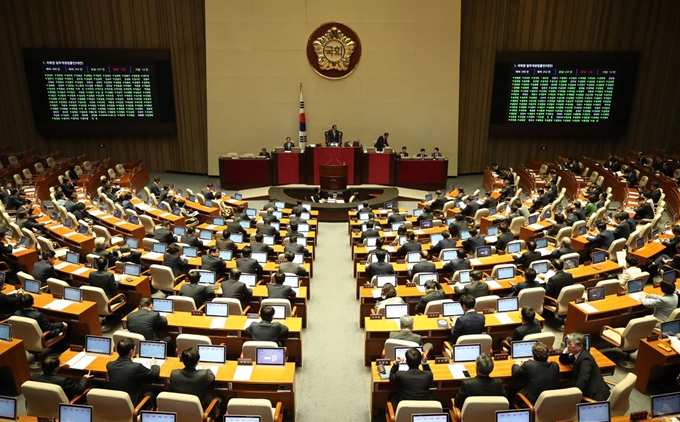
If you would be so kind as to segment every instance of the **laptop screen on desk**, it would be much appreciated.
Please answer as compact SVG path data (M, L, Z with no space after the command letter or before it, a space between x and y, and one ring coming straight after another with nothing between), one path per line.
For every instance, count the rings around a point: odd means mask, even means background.
M112 338L105 337L99 336L86 336L85 347L85 351L88 353L94 353L99 354L110 355L112 350Z
M447 251L443 251L442 258L443 261L449 261L453 259L456 259L458 255L457 250L449 250Z
M420 252L408 252L406 256L406 262L411 263L415 263L420 261L420 256L421 258Z
M520 252L522 247L521 242L509 242L506 247L506 249L507 253L511 254L518 253Z
M506 267L502 267L497 270L496 277L499 280L504 280L513 279L515 276L515 267L513 266L510 266Z
M428 414L416 415L412 415L412 422L449 422L448 415L445 413L439 413L437 414Z
M153 298L153 310L157 312L168 313L173 313L174 309L174 304L173 300L169 299Z
M400 356L402 359L402 363L406 363L405 355L406 353L410 348L411 347L395 347L394 349L394 353L393 360L396 361ZM419 346L420 347L414 347L421 352L422 355L423 351L423 347Z
M385 316L386 319L399 319L401 316L409 314L408 304L388 304L384 306Z
M24 290L27 292L35 294L40 294L40 289L41 285L40 281L28 279L27 278L24 282Z
M538 220L538 214L531 214L528 219L527 224L532 225L532 224L536 224Z
M578 422L608 422L611 420L610 415L610 405L608 401L605 402L583 403L577 405L578 413Z
M139 248L139 239L135 238L130 237L126 238L126 243L131 249L135 250Z
M93 415L92 414L93 410L92 406L88 406L68 404L63 404L63 403L59 405L59 421L68 422L92 422Z
M116 218L120 219L122 216L122 211L118 210L117 208L115 211L114 209L113 216Z
M257 261L258 263L262 264L267 262L267 252L252 252L251 257Z
M465 240L470 238L471 237L471 233L470 235L469 231L463 230L461 231L460 232L460 236L461 240Z
M423 229L432 228L433 226L433 220L422 220L420 223L420 228Z
M637 278L628 281L627 289L629 294L639 292L643 290L643 279L641 278Z
M68 218L64 221L63 226L69 229L71 228L73 224L71 219L69 218Z
M274 315L273 319L285 320L286 318L286 306L284 305L270 305L274 310Z
M255 287L257 282L257 276L256 274L252 274L244 273L246 274L241 274L239 281L244 283L245 284L250 287Z
M230 238L233 242L238 244L243 243L244 238L242 233L231 233Z
M489 236L497 236L499 231L499 230L498 226L489 226L486 230L486 235Z
M263 238L263 243L264 243L270 246L273 246L275 242L275 237L272 235L264 235Z
M670 270L666 268L665 268L662 275L662 279L670 282L674 284L677 278L677 270Z
M421 286L424 286L426 282L431 280L438 281L438 274L436 273L420 273L418 274L419 278L419 283L417 283Z
M184 235L186 230L185 227L179 227L177 226L173 228L173 232L175 235L182 236Z
M366 237L365 240L365 245L368 247L374 247L376 246L376 242L378 238L379 237L373 236L369 237Z
M211 240L212 238L213 233L211 230L201 229L199 232L199 238L202 240Z
M536 248L539 249L546 248L548 244L548 239L544 238L538 238L536 239L535 240L536 244Z
M231 261L233 256L233 251L231 250L220 250L219 252L220 258L226 261Z
M594 251L592 254L592 264L598 264L606 261L607 257L607 251Z
M430 240L431 244L435 245L439 243L443 238L444 237L440 234L431 234L430 236Z
M480 246L476 248L476 256L477 258L486 257L490 256L492 251L491 246Z
M141 419L140 417L140 422L177 422L177 413L154 411L141 411L140 413Z
M591 287L587 289L587 297L589 302L591 301L595 301L605 299L606 295L605 287L603 286L599 286L601 287Z
M239 225L240 224L242 228L247 229L249 229L251 226L251 221L249 220L243 220L239 221Z
M586 235L587 231L587 226L583 225L585 226L582 226L578 227L577 232L578 236L582 236Z
M394 231L398 230L401 225L403 225L403 222L395 222L391 224L391 229Z
M537 274L542 274L548 272L549 268L549 262L534 262L531 266Z
M384 203L384 208L387 209L393 209L395 205L395 202L391 201L389 201Z
M212 207L212 200L205 200L204 206L207 207Z
M203 271L199 271L200 278L199 279L199 283L206 284L211 284L209 285L215 284L216 280L216 273L212 271L208 271L202 270Z
M577 268L579 265L579 259L578 257L575 257L571 258L563 259L564 269L570 269Z
M148 358L165 359L167 355L166 353L167 349L167 343L160 341L140 341L139 349L138 353L140 358Z
M497 214L497 208L495 207L490 207L489 209L488 207L489 215L492 216Z
M461 316L465 314L459 302L444 302L442 305L442 314L444 317Z
M213 219L212 224L218 226L223 226L225 225L225 221L223 217L213 217Z
M299 288L299 277L296 275L290 274L286 274L284 280L283 285L288 286L294 288Z
M228 303L206 302L205 305L205 312L206 316L215 317L227 317L229 313L228 310Z
M471 270L460 270L458 273L458 279L457 281L464 284L469 282L471 281L470 276Z
M0 396L0 418L11 420L15 420L17 415L16 414L17 411L16 398L10 397Z
M0 340L7 341L11 341L11 325L9 324L4 323L0 323Z
M141 274L141 266L140 264L130 263L125 263L124 271L124 275L125 274L132 277L139 277Z
M518 297L509 297L505 298L499 298L497 301L497 308L498 312L512 312L518 310Z
M261 365L285 365L285 349L277 347L278 348L262 348L258 347L256 350L256 364Z
M237 191L234 195L234 199L237 200L242 200L242 194L238 192Z
M75 265L78 265L79 263L79 254L74 252L70 252L70 251L66 253L65 261Z
M381 288L386 284L389 283L393 284L395 287L397 284L397 280L395 275L378 275L380 276L376 276L376 287Z
M129 215L128 220L129 223L132 224L137 225L139 222L139 217L135 215Z
M64 299L67 300L77 302L81 302L82 300L82 292L80 288L70 287L64 287Z
M664 394L652 396L651 399L652 417L655 417L680 414L680 393L667 393L669 394Z
M457 363L464 362L474 362L481 353L481 344L466 344L462 345L453 345L453 361Z
M198 253L198 247L184 246L182 249L182 254L183 254L188 258L196 258Z
M200 362L208 362L213 363L224 364L227 355L226 346L220 345L208 345L202 344L197 346L200 358L199 359Z
M519 409L519 410L496 411L496 422L531 422L531 415L530 410Z
M645 243L645 239L641 237L638 237L636 240L636 249L639 249L644 247Z
M152 245L152 252L164 254L166 252L167 248L167 244L158 242L154 242Z
M670 336L674 336L680 332L680 320L674 320L666 322L662 322L660 327L662 336L662 338L666 338Z
M528 341L514 341L511 343L512 355L512 359L523 359L532 357L532 348L537 342L537 340L532 340Z
M89 231L88 226L84 225L85 224L80 224L78 228L78 233L82 234L83 235L87 235Z

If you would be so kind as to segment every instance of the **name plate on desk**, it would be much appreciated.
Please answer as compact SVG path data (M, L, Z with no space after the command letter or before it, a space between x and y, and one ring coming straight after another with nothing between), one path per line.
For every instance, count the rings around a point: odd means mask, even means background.
M76 352L80 352L84 350L84 348L83 346L71 344L69 350L72 351Z
M389 366L391 362L390 359L376 359L376 365L378 365Z
M623 296L627 295L627 292L625 291L617 291L616 295L619 296Z
M491 308L488 308L483 310L483 314L493 314L495 313L495 309Z
M191 313L192 316L203 316L203 312L198 310L192 310Z
M549 351L549 355L552 356L556 356L561 354L562 350L560 349L553 349Z
M370 317L371 320L379 320L383 318L383 315L379 314L371 314Z
M408 282L407 284L406 282L406 287L416 287L416 284L412 282Z
M366 283L362 286L365 288L373 289L371 288L373 288L373 284L371 283Z
M638 420L647 420L648 418L648 412L646 411L639 411L635 412L632 412L630 415L630 419L631 421Z
M585 299L581 298L580 299L576 299L575 302L576 304L585 303Z
M437 318L441 315L437 312L429 312L427 315L428 318Z
M238 365L251 365L253 364L252 359L244 358L239 358L237 362Z
M647 337L647 341L653 341L658 340L660 336L659 333L652 333Z
M506 353L497 353L493 355L493 359L496 361L508 360L508 354Z
M448 357L436 357L435 360L435 364L447 364L450 362Z
M56 299L63 299L63 295L59 293L52 293L53 298Z

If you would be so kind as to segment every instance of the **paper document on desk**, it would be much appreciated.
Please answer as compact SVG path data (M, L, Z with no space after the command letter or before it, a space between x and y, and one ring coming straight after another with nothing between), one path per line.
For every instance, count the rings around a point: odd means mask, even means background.
M245 321L243 329L245 329L247 328L255 322L259 322L261 320L258 318L247 318Z
M547 281L548 280L555 275L555 271L551 269L545 273L539 275L539 278L541 278Z
M104 211L97 209L95 210L89 211L89 214L96 217L101 215L104 214Z
M199 365L198 364L197 369L202 370L200 369L209 370L214 374L212 375L217 376L218 368L219 370L219 365Z
M85 356L86 356L86 352L82 351L78 353L67 362L63 365L66 365L71 368L73 368L76 363Z
M423 294L426 290L425 291L425 286L423 286L419 285L418 287L417 285L417 288L419 292L423 292Z
M143 203L135 205L135 207L139 209L144 211L149 209L151 207L148 204Z
M155 260L160 258L164 255L160 253L151 252L147 252L144 256L141 257L145 259L150 259Z
M392 246L386 246L388 247L384 247L384 249L390 252L396 252L397 250L398 249Z
M49 309L53 310L60 311L64 309L73 303L72 301L60 299L57 299L44 306L45 309Z
M120 222L116 222L115 225L116 226L121 226L127 223L126 221L118 221Z
M506 313L497 313L495 315L499 322L503 324L510 324L514 323L513 319Z
M48 226L49 229L55 230L63 227L63 225L59 224L55 224L57 225Z
M149 358L135 358L137 359L133 359L133 362L142 364L146 368L150 369L151 365L151 359ZM165 362L165 360L161 359L156 359L156 364L160 366L162 366Z
M643 292L638 292L634 293L628 294L629 297L635 300L640 301L640 297Z
M538 223L536 223L534 224L528 225L528 229L529 228L533 230L540 230L545 228L544 226Z
M423 235L426 233L422 230L418 230L420 229L412 231L417 235Z
M491 289L500 289L501 287L501 285L497 282L494 280L487 280L486 283Z
M381 297L381 289L372 289L372 296L373 298L377 298Z
M211 224L207 226L206 229L211 230L215 229L217 226L213 224Z
M72 264L68 262L63 262L56 265L54 265L54 268L58 270L62 269Z
M84 266L80 268L79 268L71 273L73 274L79 275L83 274L89 270L89 268Z
M115 217L111 216L113 215L108 214L101 217L102 220L107 220Z
M464 365L464 364L457 363L459 364L452 364L448 365L448 367L454 379L463 379L467 378L463 372L463 371L467 370L466 369Z
M621 250L616 252L617 262L619 266L624 267L626 266L626 259L627 253L625 250Z
M226 324L226 318L213 318L211 322L210 327L212 329L219 329L224 328L225 322Z
M76 232L70 232L65 234L64 233L64 237L71 237L79 234Z
M477 266L482 265L482 261L478 259L474 258L475 259L471 259L470 262L472 266Z
M71 365L69 365L71 369L83 370L87 368L90 364L96 360L97 356L87 355L83 352L80 352L78 355L82 354L83 356L79 358ZM74 361L75 357L72 359L68 362Z
M234 373L233 380L236 381L249 381L251 378L254 365L238 365Z
M584 311L589 313L593 313L598 312L598 309L594 307L588 303L581 303L576 305Z
M20 247L15 247L13 250L13 252L20 252L25 250L28 249L22 246L18 246Z

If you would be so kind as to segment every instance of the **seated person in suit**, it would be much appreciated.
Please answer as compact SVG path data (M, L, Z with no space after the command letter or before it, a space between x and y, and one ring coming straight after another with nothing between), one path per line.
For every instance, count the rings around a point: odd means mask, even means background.
M497 251L505 251L506 247L508 243L514 240L514 235L509 230L509 225L505 222L500 224L499 228L500 234L497 239L497 243L496 247Z
M451 275L457 271L463 270L467 270L471 269L470 261L467 257L466 252L462 249L457 249L457 258L452 259L443 266L443 272L446 274L451 274Z
M561 291L564 287L574 285L574 278L572 274L563 271L563 267L564 265L562 261L554 258L551 262L551 266L555 273L552 277L550 277L546 284L546 295L557 300ZM546 298L546 303L552 302L550 299Z
M271 225L272 219L268 216L264 216L262 220L263 224L257 227L256 233L266 235L275 236L275 238L280 236L278 231L275 227Z
M466 196L463 200L464 206L461 211L463 217L467 217L474 218L475 215L480 206L476 201L472 201L471 196Z
M14 315L33 319L37 322L39 327L44 334L50 331L46 338L52 338L59 335L68 328L68 324L64 322L50 322L46 316L41 311L37 310L33 307L34 303L34 297L30 294L22 294L18 301L22 309L17 310Z
M488 190L484 193L482 205L481 203L480 208L484 208L486 209L497 206L497 200L492 196L492 192Z
M385 283L382 288L381 292L381 296L376 299L376 303L374 309L375 313L379 313L380 309L384 308L385 305L390 304L405 304L402 298L397 296L397 293L395 287L392 283Z
M39 280L42 287L47 286L47 278L66 279L63 281L68 281L68 279L64 277L60 277L56 271L54 267L55 257L56 255L54 251L49 250L42 252L42 259L34 264L32 274L35 280Z
M254 242L251 242L250 245L252 252L265 252L269 255L274 253L273 248L264 242L264 235L261 233L256 233L254 237Z
M453 216L454 220L449 225L448 229L452 236L452 237L459 238L462 231L468 231L468 223L465 219L465 215L458 213Z
M176 242L176 238L174 234L170 230L172 223L168 220L163 220L160 228L156 228L154 235L154 239L160 242L165 243L169 245Z
M186 227L185 234L181 236L180 241L182 243L184 243L192 247L196 247L200 248L203 247L203 242L198 238L199 232L193 227Z
M426 204L421 215L417 217L417 219L418 223L419 223L424 220L432 220L434 217L431 206Z
M366 213L373 214L372 210L369 205L369 202L367 201L363 201L362 206L363 207L359 208L356 215L358 216L359 214ZM372 218L374 217L369 217Z
M570 205L565 209L566 217L565 221L565 225L571 227L575 222L579 221L578 215L574 212L574 208Z
M513 256L515 264L520 267L524 269L529 269L530 264L542 258L541 253L536 251L537 246L535 240L530 240L526 243L527 251L522 254L514 254Z
M414 317L409 315L404 315L400 317L400 325L401 331L396 331L390 332L389 337L391 339L410 341L416 343L420 346L422 346L426 354L433 349L433 345L430 343L423 344L422 337L421 335L412 332L414 323Z
M180 215L185 218L185 228L194 227L200 224L200 221L196 218L197 212L190 213L185 207L186 203L185 199L179 198L176 204L180 211ZM218 204L221 211L223 207L221 204L221 193L217 192L213 201L214 204ZM232 208L226 207L229 211Z
M517 341L523 340L526 335L532 334L536 334L541 332L541 327L539 322L535 318L535 310L529 306L525 306L521 308L520 312L522 324L516 328L513 332L513 336L507 338L508 342Z
M465 314L457 318L451 331L452 337L452 344L455 344L460 336L471 334L480 334L484 332L485 323L485 319L484 315L477 313L474 308L476 301L475 297L467 294L461 296L459 301Z
M337 129L337 125L333 124L331 129L326 132L326 138L327 146L336 145L340 143L342 141L341 136L341 132Z
M217 247L213 246L208 249L207 253L201 256L201 263L202 261L201 269L215 272L218 279L224 277L226 270L226 263L220 256L219 251Z
M370 220L366 222L366 230L362 231L360 241L363 244L366 238L371 237L376 237L380 236L380 235L379 231L375 228L375 222L374 220Z
M625 259L626 265L624 269L621 274L619 274L618 278L621 286L624 290L627 289L627 283L631 280L641 276L642 270L638 267L639 263L637 256L631 254L627 254Z
M262 265L256 260L251 257L252 250L249 246L245 246L241 252L242 256L241 258L236 259L236 263L237 267L241 272L246 274L250 273L257 274L257 279L261 278L261 275L263 271Z
M392 224L398 222L403 222L407 221L407 218L405 214L400 213L397 207L394 207L390 212L390 214L387 220L388 224Z
M383 249L375 251L377 262L373 262L366 266L366 271L367 277L372 278L373 276L382 275L395 274L394 269L390 263L385 262L387 255L387 251Z
M291 137L286 137L286 139L283 145L284 151L292 151L292 148L296 147L294 146L296 145L292 142Z
M593 248L608 250L612 243L615 239L612 231L608 229L606 223L601 222L596 226L599 233L591 242Z
M147 266L145 264L141 259L141 252L137 251L132 251L131 247L127 244L122 244L118 250L118 261L125 262L135 263L136 264L141 265L142 272L147 270Z
M425 294L420 298L418 303L415 308L416 312L423 313L426 308L428 303L437 300L445 299L446 297L445 293L440 283L434 280L428 280L425 284Z
M396 410L400 401L405 400L432 400L432 395L430 391L433 381L433 375L427 360L426 354L421 354L419 350L415 348L410 348L405 355L405 359L409 369L406 371L400 371L399 367L403 360L400 356L394 362L390 370L390 382L396 384L396 391L390 395L389 399ZM418 369L422 363L422 370Z
M296 292L289 286L284 285L285 278L285 274L279 270L273 275L274 283L267 284L268 294L268 298L284 298L288 299L296 297Z
M297 210L291 214L289 218L289 224L295 223L296 224L302 224L307 223L307 220L306 220L302 218L302 214L304 211Z
M240 300L243 305L252 295L252 289L248 287L245 283L239 281L241 272L237 267L230 270L229 279L224 281L221 283L222 297L232 298Z
M503 187L502 189L501 187L499 200L503 201L504 200L510 198L512 198L515 192L514 188L507 179L503 179Z
M402 146L401 152L398 153L398 158L404 158L409 157L409 152L408 154L407 148L406 146Z
M583 209L586 219L590 218L591 215L596 212L598 208L597 204L598 198L598 196L593 194L589 194L591 195L588 195L588 202Z
M273 307L267 305L261 308L260 313L261 321L253 323L244 330L251 336L253 340L260 341L276 341L281 347L283 344L281 339L286 337L289 331L288 327L278 322L272 322L275 312Z
M118 294L118 284L115 279L114 274L108 271L108 262L106 258L100 255L94 262L96 270L89 273L88 278L89 286L101 288L104 292L109 300ZM123 301L122 296L116 301Z
M155 195L157 199L160 195L160 184L161 178L159 177L155 177L153 182L149 188L150 192Z
M554 237L559 233L559 232L562 228L566 227L565 220L565 215L560 212L556 212L553 218L555 222L555 223L550 229L545 232L543 232L549 236Z
M183 274L188 268L188 261L181 256L181 250L178 245L174 243L168 246L163 258L163 265L169 267L172 271L175 278Z
M474 254L477 247L486 245L486 241L484 237L478 235L478 232L476 228L473 228L469 230L470 237L462 242L462 246L468 254Z
M573 210L574 208L574 214L578 217L578 221L582 221L586 220L585 212L582 209L580 201L577 200L572 203Z
M490 291L488 284L481 282L482 276L482 272L478 270L474 270L470 272L470 283L464 284L461 286L455 285L454 289L457 294L465 295L469 295L475 298L475 299L479 297L489 295Z
M238 248L234 241L230 239L231 233L228 229L224 229L221 235L216 235L215 247L220 250L230 250L234 253L238 252Z
M625 239L627 240L631 232L631 227L628 222L629 215L625 212L620 212L613 215L613 221L616 225L614 232L614 239Z
M443 158L443 154L440 151L438 147L435 147L431 155L433 159L434 158Z
M514 363L512 367L512 376L521 379L525 381L525 386L520 392L534 405L542 392L558 388L559 384L559 365L555 362L548 362L550 350L547 346L538 341L532 348L532 355L533 359L526 360L520 364Z
M297 243L299 237L298 235L294 235L289 237L289 242L284 244L284 253L290 251L294 253L303 253L307 257L311 256L311 252L303 245Z
M640 195L638 199L638 206L635 210L635 214L633 218L636 223L638 223L645 218L650 220L654 218L654 211L651 204L647 202L647 198L643 195Z
M441 232L443 238L435 245L430 248L430 255L434 257L438 257L440 252L444 249L456 248L456 243L457 243L456 239L452 239L449 230L445 230Z
M226 230L227 230L231 233L241 233L244 237L244 239L247 239L248 234L245 229L241 226L240 222L242 219L241 217L234 215L231 221L227 221L225 222Z
M548 198L547 197L543 188L538 188L537 191L538 196L537 197L533 202L533 203L530 209L531 212L538 212L542 210L545 206L549 204Z
M428 157L428 156L426 152L425 148L421 148L419 151L419 153L415 155L415 158L421 158L423 159Z
M492 378L488 375L493 371L494 365L493 359L486 353L482 353L476 360L476 371L477 375L473 378L467 379L462 382L459 390L454 400L455 407L459 409L463 407L465 400L470 397L481 396L499 396L506 397L506 393L504 389L502 379L496 378Z
M401 256L405 256L409 252L414 252L422 250L422 245L417 241L415 233L410 230L406 235L406 242L402 245L401 245L397 251L397 255Z
M409 279L413 280L416 274L421 273L436 273L437 269L434 263L427 260L428 258L428 251L420 251L420 261L415 264L409 271Z
M59 358L55 355L47 355L42 362L42 374L35 373L31 375L31 381L42 382L60 386L69 400L83 393L87 385L88 380L93 376L89 374L85 375L76 383L70 378L56 375L61 365Z
M567 335L567 344L559 358L560 363L571 365L572 369L570 377L570 385L579 389L584 396L597 401L605 401L609 396L609 389L606 384L599 368L595 360L588 350L585 349L585 338L583 334L579 333L572 333Z
M96 237L94 243L94 248L92 252L93 254L101 256L108 260L108 266L114 266L117 259L117 252L111 252L106 249L108 245L104 237Z
M512 285L511 292L508 297L518 296L521 290L528 288L543 287L536 279L537 275L535 270L532 268L525 268L524 273L525 281Z
M571 246L571 237L563 237L560 241L560 247L554 250L551 254L551 258L558 259L564 255L574 253L575 251Z
M265 149L267 148L262 148L259 154L258 153L258 157L271 158L271 154Z
M284 255L285 262L281 263L279 266L279 271L285 274L294 274L303 277L308 276L308 273L304 266L293 262L295 258L295 253L291 251L286 251Z
M196 367L200 359L199 350L195 347L191 347L180 352L180 360L184 365L184 369L174 369L170 374L168 382L168 387L169 391L196 396L200 400L203 411L206 411L211 402L215 397L210 394L215 376L210 369L197 369ZM213 409L211 415L215 417L222 411L223 405L223 399L218 396L218 403Z
M207 300L214 297L214 293L215 287L210 285L198 284L200 278L200 274L198 271L190 270L187 276L189 283L181 286L179 294L181 296L191 297L194 301L196 308L200 308L205 302Z
M116 344L117 359L106 364L109 381L109 388L113 390L123 391L128 393L133 406L136 407L141 401L145 394L141 386L145 383L157 382L159 377L160 367L157 363L156 359L152 358L148 369L140 363L133 362L132 359L135 355L135 346L134 341L130 338L123 338Z
M675 293L675 288L674 284L665 280L661 280L660 287L663 295L660 295L645 293L640 294L640 301L645 307L654 309L654 317L663 322L667 321L671 313L677 308L678 302L678 297Z
M147 340L156 341L161 340L160 336L160 330L164 329L167 325L167 319L161 313L153 311L153 300L149 297L140 298L139 311L130 313L127 317L127 327L129 332L140 334ZM173 350L170 346L173 342L172 337L168 336L162 339L168 344L168 350Z

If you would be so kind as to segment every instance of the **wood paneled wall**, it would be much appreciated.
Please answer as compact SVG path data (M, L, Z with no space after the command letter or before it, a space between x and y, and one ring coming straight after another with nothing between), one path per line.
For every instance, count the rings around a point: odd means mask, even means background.
M142 159L153 170L207 173L207 147L204 0L1 0L0 5L0 142L21 149L35 148L41 154L59 149L69 156L85 153L95 159L110 156L116 163L135 158ZM21 47L64 48L168 48L171 54L177 124L177 134L168 136L126 136L45 138L35 132L21 53Z
M608 152L626 153L631 149L649 150L655 146L671 151L680 143L680 1L675 0L464 0L462 10L459 141L459 173L479 172L492 162L515 166L530 157L551 161L556 155L601 157ZM495 55L496 50L536 51L639 51L641 56L636 89L627 136L613 141L591 138L559 139L489 137L488 133Z

